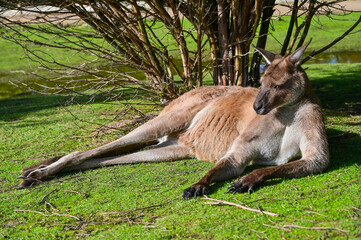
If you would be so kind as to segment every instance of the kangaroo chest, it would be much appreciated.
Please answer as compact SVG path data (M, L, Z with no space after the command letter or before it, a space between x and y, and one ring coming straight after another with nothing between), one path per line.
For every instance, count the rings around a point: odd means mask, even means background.
M228 153L234 151L239 153L240 161L253 162L258 164L275 165L283 164L299 155L300 129L294 124L294 112L276 115L278 112L272 112L266 115L257 115L253 109L253 101L242 99L244 93L236 98L230 98L231 102L226 98L216 104L211 104L196 114L187 130L180 135L178 141L188 148L199 159L217 162L219 160ZM237 99L236 103L232 99Z
M285 129L273 134L269 137L263 139L255 146L257 153L258 151L257 158L253 159L253 163L264 165L281 165L286 163L291 160L300 156L300 132L294 127L286 127Z

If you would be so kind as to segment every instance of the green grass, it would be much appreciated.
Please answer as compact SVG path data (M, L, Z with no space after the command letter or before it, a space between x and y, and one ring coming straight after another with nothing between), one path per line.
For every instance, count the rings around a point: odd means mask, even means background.
M360 194L361 164L361 101L361 64L330 64L309 65L308 72L314 87L324 106L326 125L330 143L331 165L324 173L299 179L277 179L269 181L253 194L225 194L228 186L233 180L211 186L209 197L246 205L250 207L280 214L278 218L243 210L232 206L208 205L203 198L186 201L179 198L183 190L195 182L211 168L214 164L195 160L186 160L178 162L117 166L59 175L34 188L19 190L15 189L20 182L17 178L21 169L48 157L97 146L118 138L124 132L116 131L97 135L96 131L100 124L106 123L116 115L123 106L119 101L115 105L102 103L86 104L79 100L79 104L67 106L67 98L42 96L0 100L0 225L0 239L168 239L183 239L187 238L204 239L236 239L241 238L256 239L260 238L279 239L355 239L361 237L361 198ZM131 118L138 114L130 109L127 116L118 117L117 121L127 118ZM75 114L79 118L95 124L75 120L69 111ZM327 227L323 230L309 229L316 227ZM249 173L255 167L248 167L245 173ZM299 227L282 227L286 225L295 225ZM111 215L101 213L117 212ZM148 108L144 112L153 110Z
M211 168L213 164L196 160L188 160L166 163L117 166L59 175L32 189L15 190L20 181L16 179L21 169L46 158L78 150L87 149L109 142L124 134L123 130L97 133L98 127L108 122L125 107L128 115L119 115L116 121L136 117L139 113L119 102L107 105L100 100L92 105L78 98L78 104L67 105L69 98L37 95L0 100L0 239L76 239L80 238L99 239L182 239L186 238L207 239L267 238L272 239L324 239L328 238L345 239L361 238L361 197L360 192L361 166L361 82L361 64L305 65L314 88L323 104L330 147L331 165L324 173L300 179L278 179L269 181L252 195L244 194L229 195L224 193L233 180L213 185L209 197L242 204L280 214L280 217L271 217L229 206L207 205L204 199L185 201L179 198L183 190L193 184ZM24 81L33 80L33 76L17 72L22 69L27 73L41 70L26 58L21 48L0 39L0 82L6 82L10 79ZM332 23L322 16L322 30L313 26L308 34L314 38L309 50L316 49L331 41L352 25L352 21ZM360 32L349 36L329 51L350 50L360 50ZM64 57L62 61L80 63L82 56L66 53L59 50L42 48L50 54ZM279 52L279 44L270 38L267 49ZM287 21L274 20L275 29L286 29ZM157 113L159 109L143 106L141 111ZM360 15L356 13L346 17L354 21ZM277 38L283 40L283 32L275 32ZM248 167L245 174L249 173L255 167ZM12 89L12 94L24 92ZM330 229L309 229L308 228L325 227ZM71 113L75 114L82 121L75 119ZM132 94L124 97L131 100ZM293 228L284 225L298 225ZM115 214L101 214L111 212Z

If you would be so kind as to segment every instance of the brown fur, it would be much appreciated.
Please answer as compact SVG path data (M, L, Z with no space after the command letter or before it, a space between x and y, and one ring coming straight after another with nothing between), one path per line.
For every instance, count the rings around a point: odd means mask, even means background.
M184 198L195 197L206 194L211 183L228 179L239 176L248 164L255 163L276 166L254 170L251 174L238 179L229 189L233 192L252 192L257 185L271 178L300 177L322 171L328 164L328 151L327 140L318 99L312 91L309 81L305 73L297 64L308 43L286 58L261 49L257 49L270 64L262 78L260 89L222 86L198 88L183 95L169 104L158 117L148 122L121 138L108 144L92 149L74 153L37 164L23 170L21 187L29 186L34 182L41 181L56 173L79 169L85 169L117 164L128 164L132 163L170 161L194 157L216 163L214 167L202 178L183 193ZM153 149L137 152L137 150L157 142L162 136L165 141L160 141Z
M192 151L198 159L215 162L225 155L231 145L242 130L256 115L253 111L249 111L252 107L255 98L258 92L257 89L249 88L244 89L240 87L228 87L227 94L220 99L217 98L208 104L211 108L206 116L202 117L194 126L179 136L179 141Z

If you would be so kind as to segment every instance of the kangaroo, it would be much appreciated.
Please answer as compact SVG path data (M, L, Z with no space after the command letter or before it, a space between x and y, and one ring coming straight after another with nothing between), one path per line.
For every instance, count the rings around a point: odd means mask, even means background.
M183 191L183 198L187 199L208 194L210 184L217 182L239 177L248 164L275 165L271 167L256 169L248 175L238 178L229 188L229 192L253 192L257 186L268 179L302 177L320 172L328 166L329 160L328 146L321 108L318 99L311 89L309 80L299 63L305 50L312 40L288 56L284 57L263 49L255 48L264 58L269 65L261 79L261 89L249 87L245 88L234 86L211 86L198 88L188 92L173 101L156 117L117 140L90 150L74 152L64 156L49 159L22 170L20 188L28 187L57 173L101 167L111 165L171 161L193 158L214 162L214 167L196 183ZM152 145L150 150L136 151Z

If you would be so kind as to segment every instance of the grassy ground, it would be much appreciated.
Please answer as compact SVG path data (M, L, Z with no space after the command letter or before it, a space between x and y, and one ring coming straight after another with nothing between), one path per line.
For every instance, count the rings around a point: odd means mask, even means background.
M99 102L88 104L80 99L78 104L68 106L66 98L50 96L31 96L22 98L0 99L0 208L0 239L75 239L80 238L101 239L182 239L186 238L207 239L267 238L272 239L320 239L329 238L350 239L361 238L361 198L360 194L361 162L361 101L361 64L344 64L322 65L309 65L308 73L317 93L323 103L331 155L331 167L324 173L306 178L285 180L277 179L268 182L252 195L244 194L229 195L224 193L232 181L212 185L209 197L246 205L250 207L280 214L279 218L246 211L232 206L207 205L204 198L186 201L179 198L183 190L195 182L211 168L214 164L193 160L188 160L170 163L146 164L119 166L59 175L32 189L15 190L20 181L16 179L21 169L46 158L100 145L115 139L125 133L121 131L98 132L99 127L118 115L117 122L140 114L120 103L106 104ZM26 74L39 69L23 57L22 49L0 40L0 82L6 82L10 79L31 80L33 76ZM309 49L318 49L321 42L330 42L351 23L337 22L335 26L325 20L323 27L312 28L310 34L315 39ZM330 50L360 50L359 33L350 36ZM287 21L274 20L275 28L285 28ZM277 41L270 40L268 49L277 51ZM159 110L145 105L142 111L155 113ZM124 107L129 110L127 116L118 113ZM58 52L49 49L49 54L65 56ZM64 59L76 63L78 55L71 59ZM82 121L75 119L71 113L75 114ZM255 167L248 167L247 174ZM359 16L351 15L350 20ZM17 72L24 69L25 73Z
M112 131L107 134L96 134L99 124L107 123L124 106L98 103L92 104L81 103L66 107L66 98L36 96L21 98L0 100L0 226L0 239L75 239L79 238L100 239L182 239L186 238L209 239L267 238L272 239L324 239L328 238L351 239L361 238L361 198L360 194L361 162L361 82L361 64L343 64L325 65L309 65L308 73L317 93L324 105L331 156L331 166L324 173L304 178L287 180L279 179L269 181L252 195L244 194L225 194L230 181L213 185L209 197L246 205L253 208L280 214L278 218L223 205L207 205L204 198L186 201L179 198L183 190L196 181L210 169L214 164L193 160L166 163L117 166L59 175L32 189L15 190L20 180L16 179L21 169L47 157L64 154L75 150L91 148L112 140L123 134L119 131ZM92 124L74 119L70 112L75 113L78 118L98 124ZM130 109L126 117L132 117L138 114ZM248 167L245 173L249 173L254 167ZM125 117L118 117L118 121Z

